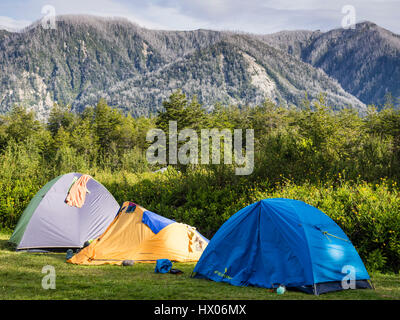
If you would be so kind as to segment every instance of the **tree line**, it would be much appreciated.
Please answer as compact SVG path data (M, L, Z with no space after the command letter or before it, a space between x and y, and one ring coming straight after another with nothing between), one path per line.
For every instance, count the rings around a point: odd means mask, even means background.
M254 129L255 139L255 170L246 179L250 181L279 181L284 177L293 179L297 182L308 181L315 182L333 179L340 173L350 180L376 181L383 177L398 180L400 176L400 112L392 104L388 104L380 111L371 105L366 115L361 116L357 111L350 108L337 111L325 104L323 95L312 103L306 99L300 108L287 108L278 106L267 100L258 106L241 108L216 104L211 111L205 110L195 97L189 98L180 91L175 91L163 104L163 111L152 116L135 118L109 106L104 99L100 99L96 106L88 107L81 113L72 113L69 106L55 104L46 123L36 120L34 112L18 106L0 118L0 153L3 161L14 153L25 151L25 157L36 157L44 171L51 175L66 171L96 168L114 171L124 170L132 172L143 172L159 168L147 163L145 154L150 142L146 140L146 133L153 128L159 128L168 133L168 121L176 121L179 129L191 128L199 131L206 128L229 129ZM217 173L221 171L221 182L233 181L229 165L191 165L191 170L204 167ZM189 166L180 166L183 171Z

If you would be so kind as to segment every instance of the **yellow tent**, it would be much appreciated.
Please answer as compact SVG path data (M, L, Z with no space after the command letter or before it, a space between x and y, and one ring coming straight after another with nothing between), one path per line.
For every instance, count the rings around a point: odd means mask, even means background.
M168 259L172 261L183 262L193 262L198 261L208 242L195 228L163 217L145 209L131 202L124 202L119 212L107 229L99 238L93 240L90 245L86 247L66 262L77 264L91 265L110 264L116 264L120 265L125 260L133 260L137 262L147 263L154 262L159 259Z

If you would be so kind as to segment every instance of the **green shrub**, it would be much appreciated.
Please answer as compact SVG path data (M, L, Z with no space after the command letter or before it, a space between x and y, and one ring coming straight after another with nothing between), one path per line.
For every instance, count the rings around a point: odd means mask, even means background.
M387 259L383 254L381 249L375 249L375 250L369 253L366 260L366 265L369 271L376 271L383 270L385 267L387 260Z

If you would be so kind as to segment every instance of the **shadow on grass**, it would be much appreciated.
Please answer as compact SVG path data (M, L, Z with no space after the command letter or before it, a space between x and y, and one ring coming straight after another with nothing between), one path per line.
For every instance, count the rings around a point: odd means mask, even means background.
M12 244L7 241L9 240L1 239L0 240L0 250L11 251L15 251L15 246Z
M34 256L42 257L51 259L52 260L56 260L60 262L66 262L66 258L65 254L56 253L48 252L41 253L33 252L25 252L28 254Z
M61 262L65 262L66 260L66 253L64 252L37 252L21 251L19 252L28 254L33 257L36 256L40 256L57 260ZM0 250L5 251L12 252L16 252L16 250L15 245L12 244L7 241L9 240L4 239L0 239Z

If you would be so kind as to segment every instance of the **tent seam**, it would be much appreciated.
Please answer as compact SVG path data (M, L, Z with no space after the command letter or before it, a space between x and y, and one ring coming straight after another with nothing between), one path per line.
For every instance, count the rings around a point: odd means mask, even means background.
M307 252L308 252L311 264L312 278L313 283L315 282L313 266L312 262L311 255L308 244L308 239L306 234L304 230L303 224L301 224L301 226L305 235L307 248ZM273 219L271 219L271 221L278 230L281 230L281 228L277 225ZM288 246L289 248L291 247L289 243L283 235L282 238ZM298 214L296 210L294 208L292 204L290 204L293 208L297 216L298 216ZM296 258L300 261L297 255L296 254ZM262 201L261 199L260 202Z
M304 227L304 223L299 224L301 225L303 232L305 236L306 240L307 251L309 255L311 269L313 280L313 284L315 284L315 280L314 269L313 261L309 245L309 241L308 236L306 232ZM290 204L299 219L300 222L303 222L302 221L298 212L291 202Z

